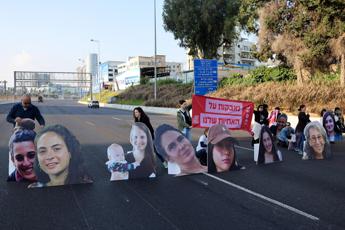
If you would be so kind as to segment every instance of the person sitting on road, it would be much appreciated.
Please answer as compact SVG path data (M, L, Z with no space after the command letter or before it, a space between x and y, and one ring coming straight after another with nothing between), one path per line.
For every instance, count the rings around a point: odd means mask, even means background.
M224 124L218 124L211 127L210 126L208 140L209 140L208 149L208 172L223 172L241 169L244 169L244 167L240 166L237 161L235 148L234 145L239 143L236 139L232 137L229 130Z
M267 118L269 122L269 127L273 126L271 125L276 125L278 118L281 114L280 112L280 108L279 107L275 107L275 108L270 114L268 118Z
M287 115L284 113L282 113L278 118L276 123L274 125L270 126L270 130L274 138L276 138L279 134L282 129L286 126L286 123L288 119Z
M188 175L189 174L206 172L207 168L200 163L195 154L195 151L190 141L180 131L173 127L166 124L162 124L156 129L155 136L154 144L158 152L158 153L162 155L164 159L171 163L175 163L179 166L180 172L176 176Z
M289 140L291 139L292 134L296 133L295 132L293 128L291 126L290 122L286 122L286 126L280 131L277 137L279 147L280 146L285 147L287 148L289 144Z
M326 159L331 157L332 156L331 151L329 140L328 140L326 131L319 121L315 121L308 123L304 130L304 135L306 136L306 140L304 148L305 153L302 159L306 160L307 159Z
M107 151L107 155L109 160L106 163L108 169L111 173L111 177L110 179L111 181L118 180L127 180L129 177L129 171L134 169L139 166L139 163L135 162L133 163L129 163L125 160L125 156L123 148L119 145L115 143L113 143L108 147Z
M207 148L208 142L207 137L209 129L210 128L205 128L203 135L200 136L197 147L196 148L196 156L197 156L199 160L202 165L207 165Z
M36 134L33 130L20 129L15 132L11 137L9 143L9 152L10 158L15 168L15 169L9 176L7 181L15 181L20 182L18 181L35 182L36 180L36 176L34 170L34 161L36 154L35 146L34 141Z
M37 120L42 128L44 127L45 123L45 121L37 107L31 104L31 96L27 94L26 94L22 96L21 103L18 103L13 106L7 116L6 120L14 126L19 125L20 127L23 118L29 118L33 120L37 119Z

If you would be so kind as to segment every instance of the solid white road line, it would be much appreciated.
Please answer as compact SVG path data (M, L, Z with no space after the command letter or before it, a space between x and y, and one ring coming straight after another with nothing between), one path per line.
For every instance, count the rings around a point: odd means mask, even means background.
M86 123L92 126L95 126L95 124L91 122L86 121Z
M112 117L112 119L118 120L122 120L121 119L114 117Z
M212 178L219 181L231 186L248 193L252 195L262 199L266 201L274 204L281 207L289 210L293 212L306 217L314 221L319 221L319 218L307 213L290 206L275 200L260 194L250 190L243 187L230 182L223 179L215 176L208 173L203 173L203 174Z

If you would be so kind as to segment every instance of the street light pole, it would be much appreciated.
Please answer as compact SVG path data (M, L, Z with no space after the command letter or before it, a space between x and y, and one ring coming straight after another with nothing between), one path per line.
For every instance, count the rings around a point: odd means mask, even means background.
M156 101L157 97L157 62L156 58L157 54L157 49L156 32L156 0L154 0L154 50L155 48L154 53L154 76L155 80L154 85L154 98Z
M97 43L98 47L98 58L97 62L98 60L97 67L97 78L100 84L99 89L99 100L101 103L101 91L102 85L100 73L100 66L101 62L100 53L100 41L95 39L90 39L91 42L93 42Z

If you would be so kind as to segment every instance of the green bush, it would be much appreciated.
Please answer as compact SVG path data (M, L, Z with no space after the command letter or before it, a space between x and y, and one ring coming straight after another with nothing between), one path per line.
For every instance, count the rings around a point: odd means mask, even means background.
M149 83L150 77L148 76L143 76L141 77L140 78L140 83L141 85L145 85L145 84Z
M263 66L261 66L251 71L249 77L255 79L254 81L258 83L259 83L270 81L281 81L296 80L297 78L293 70L285 67L275 67L271 68Z
M157 85L161 86L164 85L175 84L179 84L181 83L173 79L165 79L163 80L159 80L157 81Z

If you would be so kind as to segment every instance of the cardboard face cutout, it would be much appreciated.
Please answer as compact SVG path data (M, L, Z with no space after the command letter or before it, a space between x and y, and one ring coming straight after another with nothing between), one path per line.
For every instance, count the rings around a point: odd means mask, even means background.
M145 123L137 122L132 125L132 128L130 134L130 142L132 146L132 150L125 154L123 149L119 144L114 143L108 147L107 152L108 160L106 163L108 171L111 173L110 179L111 181L120 180L126 180L140 178L151 178L156 176L154 151L151 134Z
M231 137L230 132L226 126L218 124L213 126L209 128L208 143L208 172L222 172L229 171L242 168L238 165L236 157L235 144L239 143L235 138Z
M327 140L327 135L326 131L321 124L317 121L313 121L313 122L308 123L304 130L304 134L306 138L306 140L304 144L304 151L305 155L303 159L323 159L330 158L332 154L331 152L330 143L328 139Z
M9 175L7 181L14 181L18 182L22 181L27 182L36 182L36 177L34 169L34 162L36 155L36 151L34 141L36 134L33 130L21 129L15 129L15 131L10 138L9 145Z
M341 141L342 139L342 134L341 130L337 127L336 123L335 118L332 112L325 112L323 116L323 126L326 131L328 139L331 143Z
M265 164L282 161L282 155L280 151L277 148L274 141L273 136L270 130L267 126L263 126L261 130L260 136L259 149L257 164Z
M155 134L156 138L154 143L157 151L164 159L168 161L168 173L174 174L178 176L186 175L196 173L206 172L207 168L200 163L195 154L195 150L191 143L180 131L169 125L163 124L157 128Z
M35 172L37 177L37 182L29 185L30 188L41 187L55 186L71 184L87 183L91 183L92 180L85 170L83 163L83 157L80 144L76 138L68 129L61 125L51 125L44 128L38 133L35 140L36 146L36 155L34 165Z

